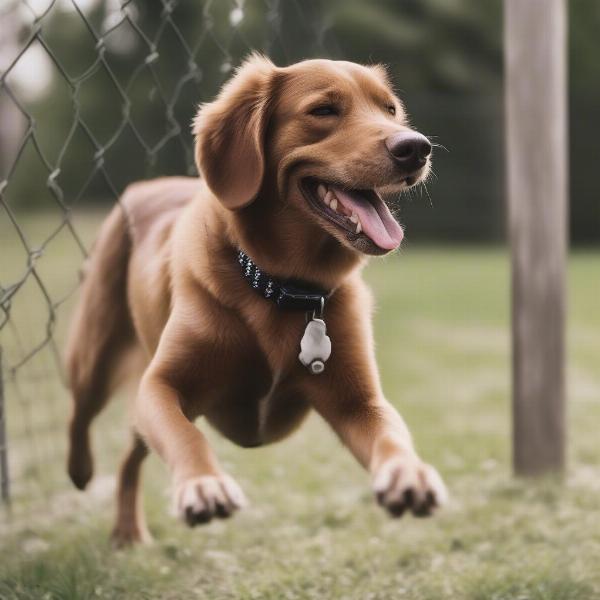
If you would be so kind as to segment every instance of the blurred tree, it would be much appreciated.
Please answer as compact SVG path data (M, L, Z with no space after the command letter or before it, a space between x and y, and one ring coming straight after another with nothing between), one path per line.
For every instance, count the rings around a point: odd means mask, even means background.
M121 10L113 0L85 0L81 15L65 2L56 2L41 22L44 44L54 57L51 83L41 96L21 102L35 119L36 138L50 165L43 167L30 141L5 191L11 205L42 207L48 200L47 175L60 166L57 181L68 205L80 196L87 202L111 200L130 181L159 174L194 173L192 143L189 126L198 103L212 98L233 67L252 49L265 51L280 65L315 56L386 63L416 127L449 150L436 149L434 165L438 178L428 183L428 194L418 192L402 200L409 238L462 239L501 239L504 234L504 204L501 0L305 0L131 1ZM572 238L577 241L598 241L600 228L599 184L594 176L595 141L591 133L600 125L600 80L594 75L600 50L600 6L596 0L581 0L569 4L571 21L572 205ZM31 24L20 31L21 44L30 34ZM2 96L0 106L12 105L12 99Z
M597 166L600 155L597 136L600 131L600 78L598 74L598 66L600 58L600 4L597 0L579 0L568 3L570 20L569 43L569 59L570 149L570 199L571 237L574 242L589 243L598 243L600 239L600 180L596 173Z

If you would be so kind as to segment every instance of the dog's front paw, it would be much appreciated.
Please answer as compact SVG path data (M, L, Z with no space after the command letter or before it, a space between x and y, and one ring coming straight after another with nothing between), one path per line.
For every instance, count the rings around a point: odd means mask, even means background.
M243 492L237 483L230 476L224 474L216 476L209 475L192 478L184 481L175 489L175 508L178 516L190 526L209 522L213 517L222 518L228 518L237 510L246 505L247 501Z
M438 472L430 465L423 463L417 457L400 456L388 459L377 470L374 475L373 486L378 501L393 517L400 517L406 510L410 510L415 516L422 517L431 515L436 508L442 506L447 500L448 495L444 484Z

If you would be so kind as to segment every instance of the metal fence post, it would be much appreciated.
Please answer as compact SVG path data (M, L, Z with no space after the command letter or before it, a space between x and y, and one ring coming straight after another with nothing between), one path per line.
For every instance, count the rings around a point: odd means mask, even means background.
M509 225L512 260L513 380L513 429L514 467L517 474L531 475L563 469L565 457L565 334L568 168L566 59L566 12L564 0L505 0L506 147L508 174Z
M10 503L10 483L8 461L8 441L6 433L6 412L3 381L2 356L2 348L0 345L0 500L7 505Z

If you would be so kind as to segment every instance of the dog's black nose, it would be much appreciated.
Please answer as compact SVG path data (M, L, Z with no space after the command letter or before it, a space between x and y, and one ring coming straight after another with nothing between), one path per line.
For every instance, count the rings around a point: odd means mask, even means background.
M419 133L411 131L403 131L395 134L387 138L385 142L388 150L396 162L401 166L407 170L415 170L424 166L431 152L431 144L425 136Z

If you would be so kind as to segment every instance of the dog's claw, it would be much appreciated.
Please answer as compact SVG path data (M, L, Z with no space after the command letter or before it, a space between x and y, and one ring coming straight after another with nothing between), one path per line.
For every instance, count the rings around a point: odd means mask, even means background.
M435 509L443 505L447 499L447 491L440 476L432 466L422 463L417 458L395 457L387 461L376 471L373 486L378 503L387 510L392 517L401 517L407 510L417 517L426 517L432 515Z
M176 510L182 520L191 527L211 521L214 517L223 519L228 518L236 511L247 504L246 498L237 483L228 475L207 475L188 479L178 486L175 495L175 504Z

